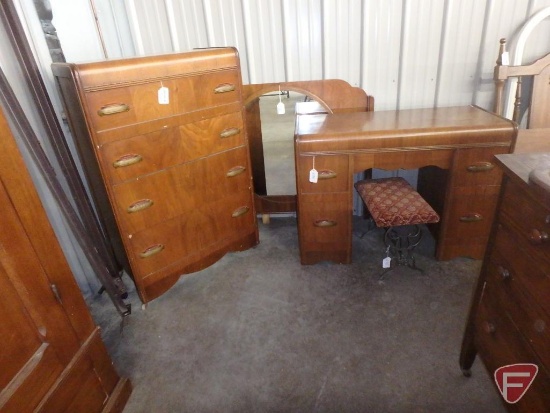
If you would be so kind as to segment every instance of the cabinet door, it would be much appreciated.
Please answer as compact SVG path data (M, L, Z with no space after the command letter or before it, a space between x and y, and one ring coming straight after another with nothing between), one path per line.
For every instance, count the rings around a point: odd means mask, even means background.
M0 303L0 313L2 317L0 324L0 366L0 388L0 409L1 413L38 411L43 412L99 412L103 409L108 393L94 366L85 353L88 349L81 350L81 345L60 301L56 296L57 292L55 284L51 284L3 185L0 180L0 212L2 216L0 235L0 289L2 296ZM80 409L73 409L75 400L86 402Z
M71 329L46 280L44 273L13 207L3 185L0 180L0 211L2 215L2 229L0 233L0 289L2 296L0 303L0 312L2 319L0 326L1 347L0 358L0 385L3 389L0 396L0 411L5 412L20 412L33 410L60 375L78 348L78 343L74 334L67 334ZM50 319L43 316L40 309L48 306L53 314L59 313L55 324ZM27 281L31 275L37 288L30 289ZM61 343L57 338L66 341L66 346Z

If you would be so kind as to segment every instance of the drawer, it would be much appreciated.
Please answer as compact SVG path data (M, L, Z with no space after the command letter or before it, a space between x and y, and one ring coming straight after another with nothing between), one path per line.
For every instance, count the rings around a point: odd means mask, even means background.
M113 186L114 202L117 216L124 233L132 234L166 220L201 209L203 205L212 202L220 202L227 194L236 193L243 190L251 195L251 180L246 147L239 148L167 169L136 179Z
M351 229L351 201L347 192L342 194L305 195L299 196L299 217L300 241L309 243L309 245L316 244L348 244L350 239Z
M215 244L224 242L224 240L236 238L240 235L250 233L254 228L256 221L250 191L241 191L230 195L217 202L210 202L177 217L132 235L127 241L127 247L134 271L138 276L143 277L160 269L195 255Z
M211 73L164 80L145 80L141 83L122 87L108 88L96 91L88 91L85 96L88 115L96 132L128 125L170 117L179 114L234 102L240 99L240 86L241 82L238 70L226 70ZM169 104L159 104L159 90L162 87L168 88Z
M448 204L449 213L447 219L447 226L445 234L442 234L444 239L471 239L488 237L494 218L500 190L500 186L476 186L472 187L455 187L451 189L451 195Z
M208 155L244 145L245 141L241 112L229 114L182 125L178 127L165 129L123 140L108 143L100 147L98 154L106 179L114 184L143 175L147 174Z
M530 255L528 245L515 237L508 227L499 225L494 238L494 246L491 253L489 269L500 274L498 278L502 283L503 287L511 289L524 291L527 296L531 297L530 301L536 302L538 307L545 313L547 318L550 318L550 301L548 298L550 295L550 267L548 264L539 262ZM550 326L547 326L547 330L550 330Z
M518 363L532 363L539 366L539 371L534 381L526 393L515 405L520 412L541 412L550 410L550 393L548 389L550 385L550 377L548 371L534 354L522 336L507 317L495 309L496 304L490 288L486 286L475 320L475 341L478 352L492 378L496 369L506 365Z
M504 200L501 206L499 220L514 229L518 236L529 244L533 255L543 260L550 262L550 240L543 237L550 234L550 208L538 202L520 187L511 181L507 181L504 190Z
M495 148L485 148L465 149L457 150L455 154L452 181L453 186L501 185L502 175L502 170L495 164L494 155L510 152L508 147L497 147Z
M550 318L537 304L536 299L530 295L526 294L522 284L522 277L499 253L492 256L487 271L487 281L489 286L489 290L495 295L498 308L502 309L517 328L527 340L544 365L550 366L550 324Z
M298 186L299 193L317 193L340 192L350 191L351 187L350 181L349 160L347 155L327 156L301 157L300 162L297 162ZM314 165L318 173L319 178L317 183L310 183L309 178L310 172Z

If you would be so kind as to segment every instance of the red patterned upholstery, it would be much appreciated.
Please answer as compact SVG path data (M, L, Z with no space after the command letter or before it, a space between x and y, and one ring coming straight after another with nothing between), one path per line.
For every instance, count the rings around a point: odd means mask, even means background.
M439 216L433 209L410 185L406 180L400 177L388 178L363 180L356 183L355 187L363 200L376 224L379 227L386 227L419 224L434 223L439 221Z

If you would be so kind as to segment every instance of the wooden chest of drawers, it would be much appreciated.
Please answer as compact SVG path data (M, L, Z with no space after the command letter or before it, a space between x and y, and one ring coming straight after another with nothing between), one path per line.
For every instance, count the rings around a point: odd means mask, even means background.
M66 112L100 218L118 259L133 277L143 303L157 297L173 285L182 274L199 270L215 262L229 251L248 249L258 243L258 232L254 209L251 172L247 139L244 128L239 59L234 48L218 48L177 54L81 64L55 63L52 68L60 89Z
M506 404L511 412L537 412L550 411L550 245L547 235L550 231L550 194L529 182L528 173L531 167L536 165L536 155L499 155L498 159L506 174L504 179L499 209L472 303L463 343L460 362L463 370L468 373L477 353L492 376L498 367L518 363L532 363L538 365L538 373L532 385L521 399L515 404Z

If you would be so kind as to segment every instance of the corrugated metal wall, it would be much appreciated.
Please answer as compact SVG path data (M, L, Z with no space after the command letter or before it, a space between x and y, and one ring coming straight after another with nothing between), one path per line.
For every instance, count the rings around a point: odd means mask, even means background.
M494 90L492 76L500 38L512 39L527 19L545 7L550 7L549 0L50 0L58 33L68 61L92 60L174 52L214 46L236 46L240 52L244 83L254 83L339 78L362 88L375 97L377 110L419 107L477 104L486 108L491 108ZM16 0L24 10L20 15L29 31L29 36L36 49L40 67L48 87L55 91L49 67L48 51L39 22L32 10L33 0ZM61 235L60 239L83 292L93 294L97 289L76 243ZM524 63L550 52L550 19L546 19L533 33L524 52ZM63 223L52 221L57 233L65 231ZM53 105L60 106L57 97L52 93ZM10 59L3 59L5 66L12 63ZM53 204L53 200L47 198L45 204ZM97 12L97 26L92 13Z
M244 83L257 83L332 78L339 78L361 87L376 98L376 110L386 109L475 104L490 108L493 94L492 73L500 38L512 38L529 16L550 5L550 0L123 0L94 0L109 58L174 52L214 46L236 46L240 52ZM525 54L525 62L550 51L550 21L545 21L536 31Z

